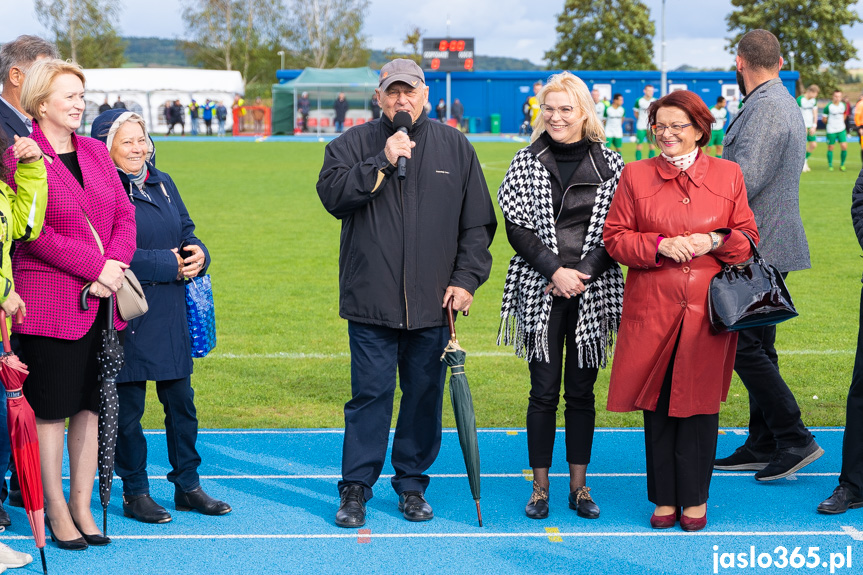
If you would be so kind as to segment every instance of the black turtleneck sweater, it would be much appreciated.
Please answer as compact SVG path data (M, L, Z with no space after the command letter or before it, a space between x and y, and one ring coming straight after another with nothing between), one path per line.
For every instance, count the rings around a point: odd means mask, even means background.
M614 263L604 248L594 249L582 259L583 246L596 198L596 190L602 180L590 151L592 146L602 146L584 139L568 144L557 143L545 133L530 146L551 176L552 199L557 236L558 254L554 253L541 242L534 232L506 220L508 239L517 252L535 269L548 279L561 267L576 269L596 278ZM602 158L601 152L593 156Z

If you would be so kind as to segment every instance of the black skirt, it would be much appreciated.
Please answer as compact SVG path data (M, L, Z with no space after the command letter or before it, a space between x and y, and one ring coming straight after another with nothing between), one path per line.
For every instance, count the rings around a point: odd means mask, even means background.
M38 418L45 420L66 419L83 410L99 411L99 368L97 354L101 347L101 334L106 325L109 299L100 299L98 312L95 321L86 334L78 340L67 340L41 336L19 334L21 360L27 364L30 372L23 386L23 392Z

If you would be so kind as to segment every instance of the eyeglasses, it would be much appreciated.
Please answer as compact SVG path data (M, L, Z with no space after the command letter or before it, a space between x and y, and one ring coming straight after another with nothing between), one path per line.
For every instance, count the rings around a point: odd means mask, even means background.
M662 124L656 124L651 127L651 130L654 135L659 135L663 133L667 130L669 131L669 135L675 135L681 132L686 128L692 126L692 123L688 123L686 124L674 124L670 126L660 125Z
M551 119L554 115L556 111L562 119L568 119L573 113L575 109L571 106L563 106L558 108L554 108L546 105L541 105L540 108L544 116Z

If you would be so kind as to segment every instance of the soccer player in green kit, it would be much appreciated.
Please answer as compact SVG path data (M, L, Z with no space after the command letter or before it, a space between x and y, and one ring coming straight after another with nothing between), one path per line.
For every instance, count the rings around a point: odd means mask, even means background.
M828 152L827 150L828 167L829 171L833 171L833 152L834 146L837 141L840 143L841 155L840 171L846 171L845 164L847 156L847 139L845 119L846 104L842 100L842 91L836 90L833 94L831 102L824 108L823 115L826 125Z
M806 160L803 168L803 172L811 171L808 165L808 159L814 151L817 144L816 139L817 117L817 97L820 89L817 85L813 84L807 88L805 93L797 98L797 102L802 114L807 133L807 143Z
M642 160L642 144L647 141L648 117L648 109L651 103L656 100L653 96L655 88L651 84L644 87L644 96L637 100L633 109L636 120L636 160ZM649 143L649 158L654 157L656 148L653 143Z

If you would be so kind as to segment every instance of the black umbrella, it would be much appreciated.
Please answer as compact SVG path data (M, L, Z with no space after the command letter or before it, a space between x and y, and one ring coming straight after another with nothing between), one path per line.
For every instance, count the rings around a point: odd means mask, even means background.
M449 365L451 373L450 384L450 393L456 424L459 439L465 462L467 474L471 492L476 504L479 526L483 527L480 505L480 462L475 414L472 397L464 369L466 356L466 352L460 347L455 332L452 301L449 302L447 310L450 332L450 339L441 359Z
M98 460L100 500L103 508L103 533L107 537L107 509L110 502L114 471L115 451L118 433L119 402L116 385L116 378L124 364L124 351L117 331L114 326L114 295L108 297L108 316L106 328L102 330L101 349L97 355L100 368L100 404L98 426ZM89 290L89 285L82 291L81 306L84 311L88 309L86 300Z

